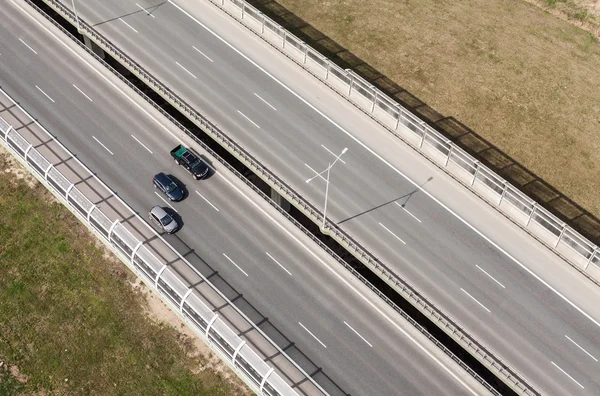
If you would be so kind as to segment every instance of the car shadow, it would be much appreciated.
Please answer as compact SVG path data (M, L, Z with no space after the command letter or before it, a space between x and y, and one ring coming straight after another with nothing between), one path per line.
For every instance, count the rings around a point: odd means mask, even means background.
M216 173L215 169L211 160L204 155L199 155L200 159L206 164L208 165L209 169L206 175L200 180L205 180L209 179Z

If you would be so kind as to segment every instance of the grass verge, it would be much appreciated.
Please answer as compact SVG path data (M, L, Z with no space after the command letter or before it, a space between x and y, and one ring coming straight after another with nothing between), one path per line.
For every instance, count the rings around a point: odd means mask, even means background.
M42 186L17 165L10 156L0 149L0 395L28 394L145 395L238 395L250 393L231 372L219 365L217 358L206 350L199 350L197 341L156 316L157 299L136 283L136 278L124 265L108 252L88 230Z
M600 218L600 177L600 105L598 99L600 88L600 44L594 35L552 15L526 1L490 0L449 1L431 0L407 1L391 0L276 0L281 4L444 115L453 116L596 216ZM557 1L555 7L562 7L565 2Z

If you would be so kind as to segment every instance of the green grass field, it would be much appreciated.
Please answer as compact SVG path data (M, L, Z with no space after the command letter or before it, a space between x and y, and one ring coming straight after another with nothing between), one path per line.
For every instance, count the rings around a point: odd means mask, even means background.
M106 395L213 395L249 394L235 377L227 382L223 376L236 377L231 373L218 373L212 369L214 357L198 355L193 342L170 326L149 317L145 293L135 292L131 285L136 279L127 268L99 246L97 241L78 220L59 203L54 202L52 195L36 182L20 180L14 175L15 164L0 150L0 395L33 394Z

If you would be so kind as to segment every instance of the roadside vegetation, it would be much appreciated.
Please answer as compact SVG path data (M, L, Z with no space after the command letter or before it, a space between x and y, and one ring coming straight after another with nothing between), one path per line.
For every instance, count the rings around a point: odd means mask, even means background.
M169 319L168 323L162 320L169 313L159 300L139 283L131 272L101 245L87 229L43 187L0 148L0 395L33 394L80 395L244 395L250 393L236 376L198 341L186 334L182 324Z
M461 1L415 0L406 1L392 0L276 0L282 5L330 37L444 115L453 116L595 215L600 217L600 144L600 44L598 40L600 21L600 3L596 0L475 0Z

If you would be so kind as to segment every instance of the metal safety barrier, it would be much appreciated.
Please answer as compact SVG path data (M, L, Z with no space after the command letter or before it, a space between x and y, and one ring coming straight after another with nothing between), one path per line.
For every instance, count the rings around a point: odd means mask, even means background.
M519 394L528 395L541 395L538 391L515 371L471 335L464 331L461 325L432 303L412 286L366 249L350 235L335 224L327 221L325 227L325 232L390 286L462 347ZM204 116L197 111L156 78L80 17L79 22L79 32L91 40L200 128L209 136L313 222L318 225L323 219L323 214L309 202L263 165ZM418 324L349 265L340 258L339 262L404 317L408 320L492 393L498 394L489 384ZM77 27L77 20L73 12L58 0L41 0L73 25ZM250 7L245 2L238 0L236 4L243 7L246 16ZM278 25L263 16L264 26L270 25L275 29ZM182 127L185 132L206 148L191 132ZM326 70L338 73L331 64ZM52 18L39 9L40 13L53 22ZM152 100L146 97L155 108L160 109ZM289 41L293 42L293 37L284 33L283 37L292 37ZM36 8L30 0L23 0ZM262 15L259 11L255 11L256 15Z

